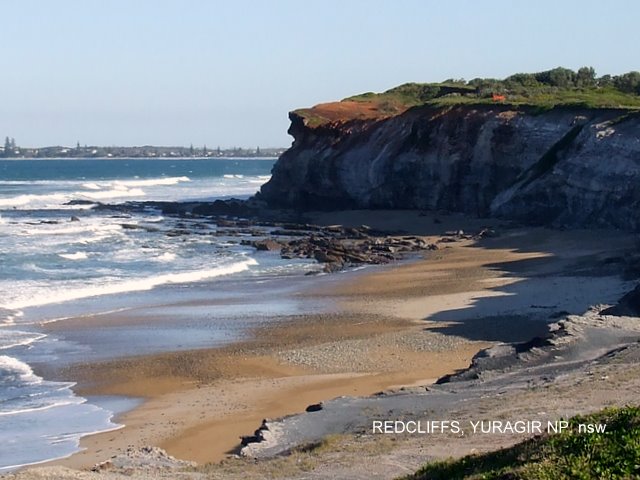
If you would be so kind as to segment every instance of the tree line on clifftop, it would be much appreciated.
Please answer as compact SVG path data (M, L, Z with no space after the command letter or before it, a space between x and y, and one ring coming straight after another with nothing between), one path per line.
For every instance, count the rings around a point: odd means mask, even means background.
M623 93L640 95L640 72L633 71L620 75L614 76L607 74L597 77L594 67L581 67L577 72L563 67L558 67L553 69L536 73L518 73L510 76L503 80L477 78L465 83L478 89L486 95L490 92L526 92L531 89L536 89L548 87L563 89L574 89L613 88Z

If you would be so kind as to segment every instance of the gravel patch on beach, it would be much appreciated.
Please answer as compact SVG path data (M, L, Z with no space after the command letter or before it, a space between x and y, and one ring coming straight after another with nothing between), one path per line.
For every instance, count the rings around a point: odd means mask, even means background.
M400 354L408 352L444 352L453 350L472 343L464 338L437 333L416 328L406 331L392 332L369 338L342 340L294 349L280 351L277 355L280 361L290 364L310 368L328 373L349 372L383 372L394 371L402 368L407 359Z

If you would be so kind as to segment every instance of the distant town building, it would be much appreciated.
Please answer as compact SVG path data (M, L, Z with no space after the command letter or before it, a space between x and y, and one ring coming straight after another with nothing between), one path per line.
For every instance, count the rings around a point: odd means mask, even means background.
M223 149L219 146L214 150L209 150L205 144L201 149L195 149L192 144L188 147L168 147L147 145L143 146L126 147L110 146L106 147L85 145L81 146L79 140L74 147L63 146L29 147L18 147L13 138L6 136L4 144L0 143L0 157L5 158L151 158L164 157L181 158L194 157L245 158L249 157L276 158L284 152L286 148L248 148L236 147Z

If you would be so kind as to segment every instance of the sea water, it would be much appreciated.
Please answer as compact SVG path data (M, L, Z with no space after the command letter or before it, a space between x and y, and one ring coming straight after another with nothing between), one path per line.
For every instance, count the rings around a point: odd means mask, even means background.
M97 203L117 203L148 200L167 201L207 200L230 197L248 197L269 179L273 161L258 159L62 159L58 160L0 160L0 472L18 466L66 456L76 452L82 435L120 427L112 421L112 412L73 393L73 383L50 380L34 374L31 364L63 361L66 356L72 358L81 347L61 341L53 335L43 333L42 324L67 316L94 314L122 307L128 294L130 306L135 304L135 292L143 292L171 284L186 285L241 275L276 274L308 268L305 262L286 262L269 258L263 260L251 249L230 238L211 235L168 236L167 232L190 220L166 217L153 208L133 213L91 208Z

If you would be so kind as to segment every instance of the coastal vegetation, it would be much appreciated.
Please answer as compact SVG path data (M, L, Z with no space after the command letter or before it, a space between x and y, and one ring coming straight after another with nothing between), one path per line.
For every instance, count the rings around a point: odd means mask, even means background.
M313 108L296 110L297 114L303 117L308 125L314 127L328 122L355 119L378 119L397 115L412 107L427 105L438 106L506 104L516 107L529 107L542 111L558 107L588 108L595 109L610 108L640 110L640 72L632 71L619 75L597 75L593 67L583 67L575 71L560 66L550 70L534 73L516 73L504 79L485 78L463 79L450 79L435 83L406 83L381 93L369 92L345 98L340 102L319 105Z
M569 421L569 428L562 433L540 435L505 449L480 455L470 455L460 459L429 464L404 480L473 479L513 479L534 480L580 479L585 480L606 478L615 479L637 478L640 474L640 408L631 406L622 408L610 408L588 416L576 416ZM605 433L590 433L578 432L581 424L606 424Z
M478 78L469 81L450 79L440 83L407 83L391 89L381 94L367 93L350 97L344 100L361 101L376 101L380 103L395 103L407 106L430 104L504 103L518 105L529 105L549 108L564 105L572 105L590 108L640 108L640 72L632 71L618 76L606 75L597 77L593 67L582 67L577 72L563 67L559 67L551 70L535 73L517 73L504 79Z

